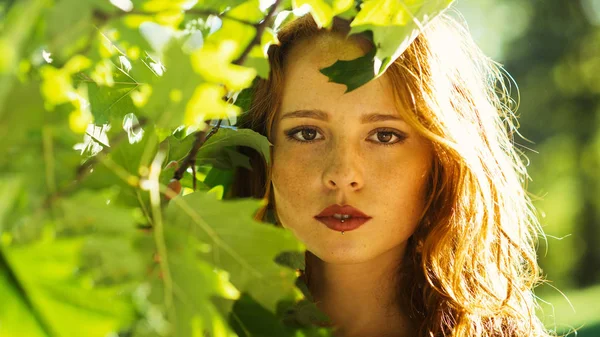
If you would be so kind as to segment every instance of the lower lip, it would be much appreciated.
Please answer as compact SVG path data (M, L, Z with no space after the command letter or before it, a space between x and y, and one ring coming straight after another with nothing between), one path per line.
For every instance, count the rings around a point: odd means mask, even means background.
M316 217L314 218L323 223L328 227L333 230L337 231L344 232L350 231L356 229L362 225L366 222L372 218L351 217L353 218L345 219L343 223L341 220L334 217Z

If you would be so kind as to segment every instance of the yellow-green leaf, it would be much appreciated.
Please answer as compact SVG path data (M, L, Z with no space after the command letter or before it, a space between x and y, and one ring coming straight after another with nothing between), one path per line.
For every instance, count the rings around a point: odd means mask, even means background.
M194 70L202 76L206 80L215 83L223 83L229 90L238 91L250 86L257 73L255 69L232 64L231 63L234 59L238 45L235 40L225 40L217 45L211 44L207 44L201 49L192 54L192 63Z
M234 105L226 103L222 98L226 93L225 89L220 85L208 83L203 83L196 87L196 88L186 107L184 121L185 125L201 125L207 119L226 118L229 116L237 115L241 112L240 108Z
M361 9L352 23L353 26L369 24L378 26L399 25L403 26L414 19L419 20L415 15L423 5L424 1L422 0L367 0L362 3Z
M303 6L310 6L310 12L315 20L315 21L319 27L329 27L331 24L334 16L342 13L352 8L353 2L352 0L292 0L292 3L294 10Z

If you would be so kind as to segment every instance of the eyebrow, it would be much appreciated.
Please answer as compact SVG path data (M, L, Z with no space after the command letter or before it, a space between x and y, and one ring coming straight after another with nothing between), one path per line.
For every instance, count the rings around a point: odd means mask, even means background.
M319 110L298 110L294 111L283 114L281 119L290 118L311 118L326 121L330 120L329 119L328 115L326 112Z
M328 121L329 117L327 113L321 110L312 109L314 110L298 110L290 112L283 114L281 119L290 118L311 118L320 120L324 121ZM398 116L389 114L373 113L361 115L361 120L360 120L362 124L378 122L383 121L402 121L402 118Z

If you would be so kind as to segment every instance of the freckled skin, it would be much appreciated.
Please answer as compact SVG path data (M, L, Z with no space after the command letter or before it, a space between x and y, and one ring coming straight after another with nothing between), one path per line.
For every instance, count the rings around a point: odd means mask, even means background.
M432 158L431 145L404 121L383 121L361 125L360 116L369 113L394 114L399 116L389 80L384 76L352 92L344 94L345 86L331 82L318 70L332 64L338 59L353 59L365 53L356 42L349 42L331 34L327 34L302 42L292 49L285 66L285 80L282 103L273 127L273 190L277 213L283 226L294 232L310 251L326 263L349 264L371 261L387 252L402 255L407 240L415 230L424 205L424 190ZM357 229L344 234L330 229L313 217L329 206L336 203L340 205L351 205L373 218ZM287 139L285 132L299 126L308 126L317 129L316 141L310 143L301 143ZM281 118L282 114L301 109L318 109L329 114L329 122L309 118ZM408 138L389 146L384 146L374 129L387 128L404 132ZM392 143L399 139L393 136ZM302 137L302 133L296 133L297 137Z

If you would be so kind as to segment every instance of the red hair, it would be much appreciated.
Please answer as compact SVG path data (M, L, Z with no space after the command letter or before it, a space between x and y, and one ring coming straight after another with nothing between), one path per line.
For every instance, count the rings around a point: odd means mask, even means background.
M400 271L402 288L398 290L403 300L401 304L420 325L419 336L474 336L481 337L504 336L549 336L535 314L535 302L532 289L540 280L535 250L535 239L541 231L524 186L528 178L521 156L514 147L513 138L516 128L509 95L500 67L483 55L463 26L448 16L441 15L432 21L408 48L385 72L392 82L398 105L411 107L407 110L401 109L404 119L434 145L434 161L428 183L426 208L419 227L410 239ZM284 75L283 65L290 49L300 41L321 34L348 34L348 24L338 19L330 31L319 29L308 14L285 26L277 33L280 44L269 49L270 75L256 85L250 110L239 118L239 127L252 129L271 139L271 129L281 101ZM253 171L238 169L229 197L255 197L269 199L269 204L256 215L262 221L276 209L271 193L270 168L256 152L241 149L252 158ZM307 258L306 273L311 271Z

